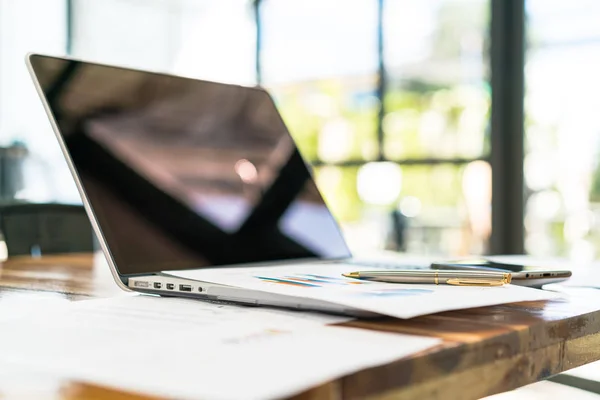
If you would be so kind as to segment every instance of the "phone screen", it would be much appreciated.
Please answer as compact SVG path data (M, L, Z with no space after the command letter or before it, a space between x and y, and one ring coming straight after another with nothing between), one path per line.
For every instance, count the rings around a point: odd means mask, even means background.
M434 269L455 270L478 270L501 271L513 273L513 283L517 285L540 288L545 284L561 282L567 279L571 276L571 272L560 268L547 267L492 261L493 260L480 259L468 260L463 260L432 263L430 267Z
M472 260L464 260L432 263L431 267L434 269L478 269L476 270L487 269L496 271L500 270L514 272L518 272L530 269L536 269L536 267L528 267L521 264L502 263L483 259L474 259Z

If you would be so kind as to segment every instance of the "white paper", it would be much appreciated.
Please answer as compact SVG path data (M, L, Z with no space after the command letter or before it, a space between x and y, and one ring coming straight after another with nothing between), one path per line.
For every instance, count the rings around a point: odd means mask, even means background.
M213 269L169 272L173 275L243 288L285 295L326 301L399 318L409 318L443 311L469 308L524 301L533 301L561 297L557 294L541 290L511 285L496 287L470 287L446 285L422 285L372 282L346 278L341 274L357 270L356 265L332 264L307 264L303 265L224 269Z
M352 372L392 361L426 349L439 343L438 339L321 325L339 318L300 312L287 312L200 302L191 300L156 298L140 296L103 300L94 300L75 303L68 309L0 323L0 365L26 366L61 376L125 390L172 398L249 399L277 398L291 395Z
M160 334L233 323L240 324L245 323L268 328L272 326L294 328L307 325L320 325L347 322L353 318L314 312L255 307L218 302L178 298L161 297L148 295L135 296L72 302L67 309L60 309L64 312L58 316L52 315L45 318L68 319L62 322L72 327L87 326L104 327L111 330L119 329L125 333L143 331L156 332Z
M62 396L59 395L64 389L65 380L60 376L41 370L27 366L4 363L0 361L0 392L3 399L58 399ZM49 394L57 394L57 396L49 397Z
M588 380L597 382L600 381L600 362L596 361L598 362L594 362L575 368L571 369L564 373L564 375L569 375Z
M0 322L15 319L19 319L29 315L55 311L67 306L72 302L61 294L49 292L43 293L39 293L34 296L30 293L14 292L3 292L2 297L2 301L0 301Z

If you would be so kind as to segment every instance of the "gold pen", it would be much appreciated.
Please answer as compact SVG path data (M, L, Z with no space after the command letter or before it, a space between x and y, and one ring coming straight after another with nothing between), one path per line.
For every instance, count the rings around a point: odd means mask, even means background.
M361 279L373 281L396 283L431 284L444 284L460 286L499 286L510 283L512 278L511 274L506 272L484 271L446 270L389 270L385 271L364 271L347 273L342 275L349 278Z

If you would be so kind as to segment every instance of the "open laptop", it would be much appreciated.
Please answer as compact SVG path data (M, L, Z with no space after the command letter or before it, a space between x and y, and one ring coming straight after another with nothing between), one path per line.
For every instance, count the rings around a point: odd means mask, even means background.
M117 284L123 289L155 294L220 300L366 316L374 314L328 302L209 283L176 275L175 271L220 267L224 268L301 263L328 263L350 259L351 255L337 224L323 200L307 167L268 93L262 89L238 86L37 54L27 56L27 64L80 193L86 210Z

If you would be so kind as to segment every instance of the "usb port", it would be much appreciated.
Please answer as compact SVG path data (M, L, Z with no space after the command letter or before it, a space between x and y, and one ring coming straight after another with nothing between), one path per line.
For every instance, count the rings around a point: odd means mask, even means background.
M192 287L193 286L189 285L180 284L179 286L179 290L181 291L190 292L192 291Z
M175 285L171 283L167 283L166 286L167 289L170 290L174 290L175 286Z
M155 282L153 285L154 288L157 289L161 289L162 285L160 282Z

